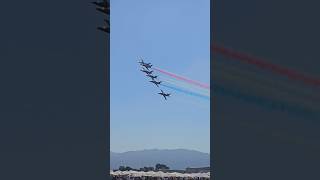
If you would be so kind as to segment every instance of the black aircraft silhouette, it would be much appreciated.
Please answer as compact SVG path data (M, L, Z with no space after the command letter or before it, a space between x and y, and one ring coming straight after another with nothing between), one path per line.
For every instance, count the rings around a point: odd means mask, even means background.
M144 69L143 70L139 70L143 72L144 72L149 75L152 74L153 71L149 71Z
M105 0L101 1L103 2L99 2L95 1L97 2L93 2L91 3L96 5L96 6L109 8L110 6L110 4Z
M161 93L157 93L161 95L166 99L164 100L168 100L166 98L167 95L169 98L170 94L168 93L169 94L164 93L161 89Z
M153 80L152 81L148 81L154 83L158 88L160 83L161 85L161 81L158 82Z
M152 67L151 63L145 63L142 58L140 58L141 60L139 63L140 65L144 67L148 70L150 70L148 69Z
M105 7L97 7L96 10L104 13L108 15L110 14L110 9Z
M110 6L109 2L108 2L105 0L99 2L98 1L94 2L91 3L94 4L97 6L96 9L97 10L104 13L108 15L110 14Z
M141 61L137 62L141 65L145 64L145 63L141 57L140 58Z
M154 81L154 79L155 79L159 76L153 76L149 74L145 75L149 77Z
M110 33L110 28L106 26L102 26L104 27L97 27L97 29L103 31L107 33Z
M142 64L142 66L149 70L149 68L153 67L152 66L149 62L148 64L144 63L146 64Z

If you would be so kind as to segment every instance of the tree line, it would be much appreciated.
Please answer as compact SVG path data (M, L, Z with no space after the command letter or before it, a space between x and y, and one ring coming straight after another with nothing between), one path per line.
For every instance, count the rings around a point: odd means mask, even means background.
M145 167L138 169L140 170L132 168L128 166L120 166L118 170L121 171L131 171L129 170L138 171L142 171L146 172L151 171L169 170L170 169L167 165L163 164L159 164L159 163L154 166L156 167Z

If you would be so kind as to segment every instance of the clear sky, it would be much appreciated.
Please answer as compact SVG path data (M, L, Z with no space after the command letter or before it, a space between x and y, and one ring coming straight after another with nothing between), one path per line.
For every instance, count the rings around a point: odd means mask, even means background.
M210 152L210 101L162 88L173 95L166 101L157 93L161 90L151 83L139 69L138 56L144 57L146 62L150 62L155 66L180 75L208 84L210 80L210 11L209 0L126 0L111 0L111 32L110 36L111 78L111 103L111 127L110 142L111 151L118 152L147 149L171 149L182 148Z

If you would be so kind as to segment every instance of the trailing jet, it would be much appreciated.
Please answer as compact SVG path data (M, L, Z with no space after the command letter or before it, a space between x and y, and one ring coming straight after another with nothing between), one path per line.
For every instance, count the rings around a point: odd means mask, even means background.
M160 83L161 85L161 81L158 82L153 80L152 81L148 81L154 83L158 88Z
M97 27L97 29L103 31L107 33L110 33L110 24L108 20L106 19L105 18L105 22L108 24L101 27Z
M97 29L103 31L107 33L110 33L110 28L105 26L101 27L97 27Z
M161 93L157 93L161 95L166 99L164 100L168 100L166 98L167 95L169 98L170 94L168 93L169 94L164 93L161 89Z
M154 79L155 79L159 76L153 76L149 74L145 75L149 77L154 81Z
M110 9L105 7L97 7L96 10L104 13L108 15L110 14Z
M149 71L144 69L143 70L139 70L143 72L144 72L149 75L152 74L153 71Z

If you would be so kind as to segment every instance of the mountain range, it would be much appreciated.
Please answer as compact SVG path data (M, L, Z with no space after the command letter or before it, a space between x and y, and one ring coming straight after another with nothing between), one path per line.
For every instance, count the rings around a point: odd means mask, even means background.
M111 152L110 155L110 169L117 169L121 166L128 166L132 168L138 169L142 167L155 167L156 163L164 164L170 167L170 169L183 170L188 167L210 167L210 154L197 151L193 150L181 149L170 149L172 150L165 149L161 150L157 149L149 149L151 150L146 150L130 151L121 153Z

